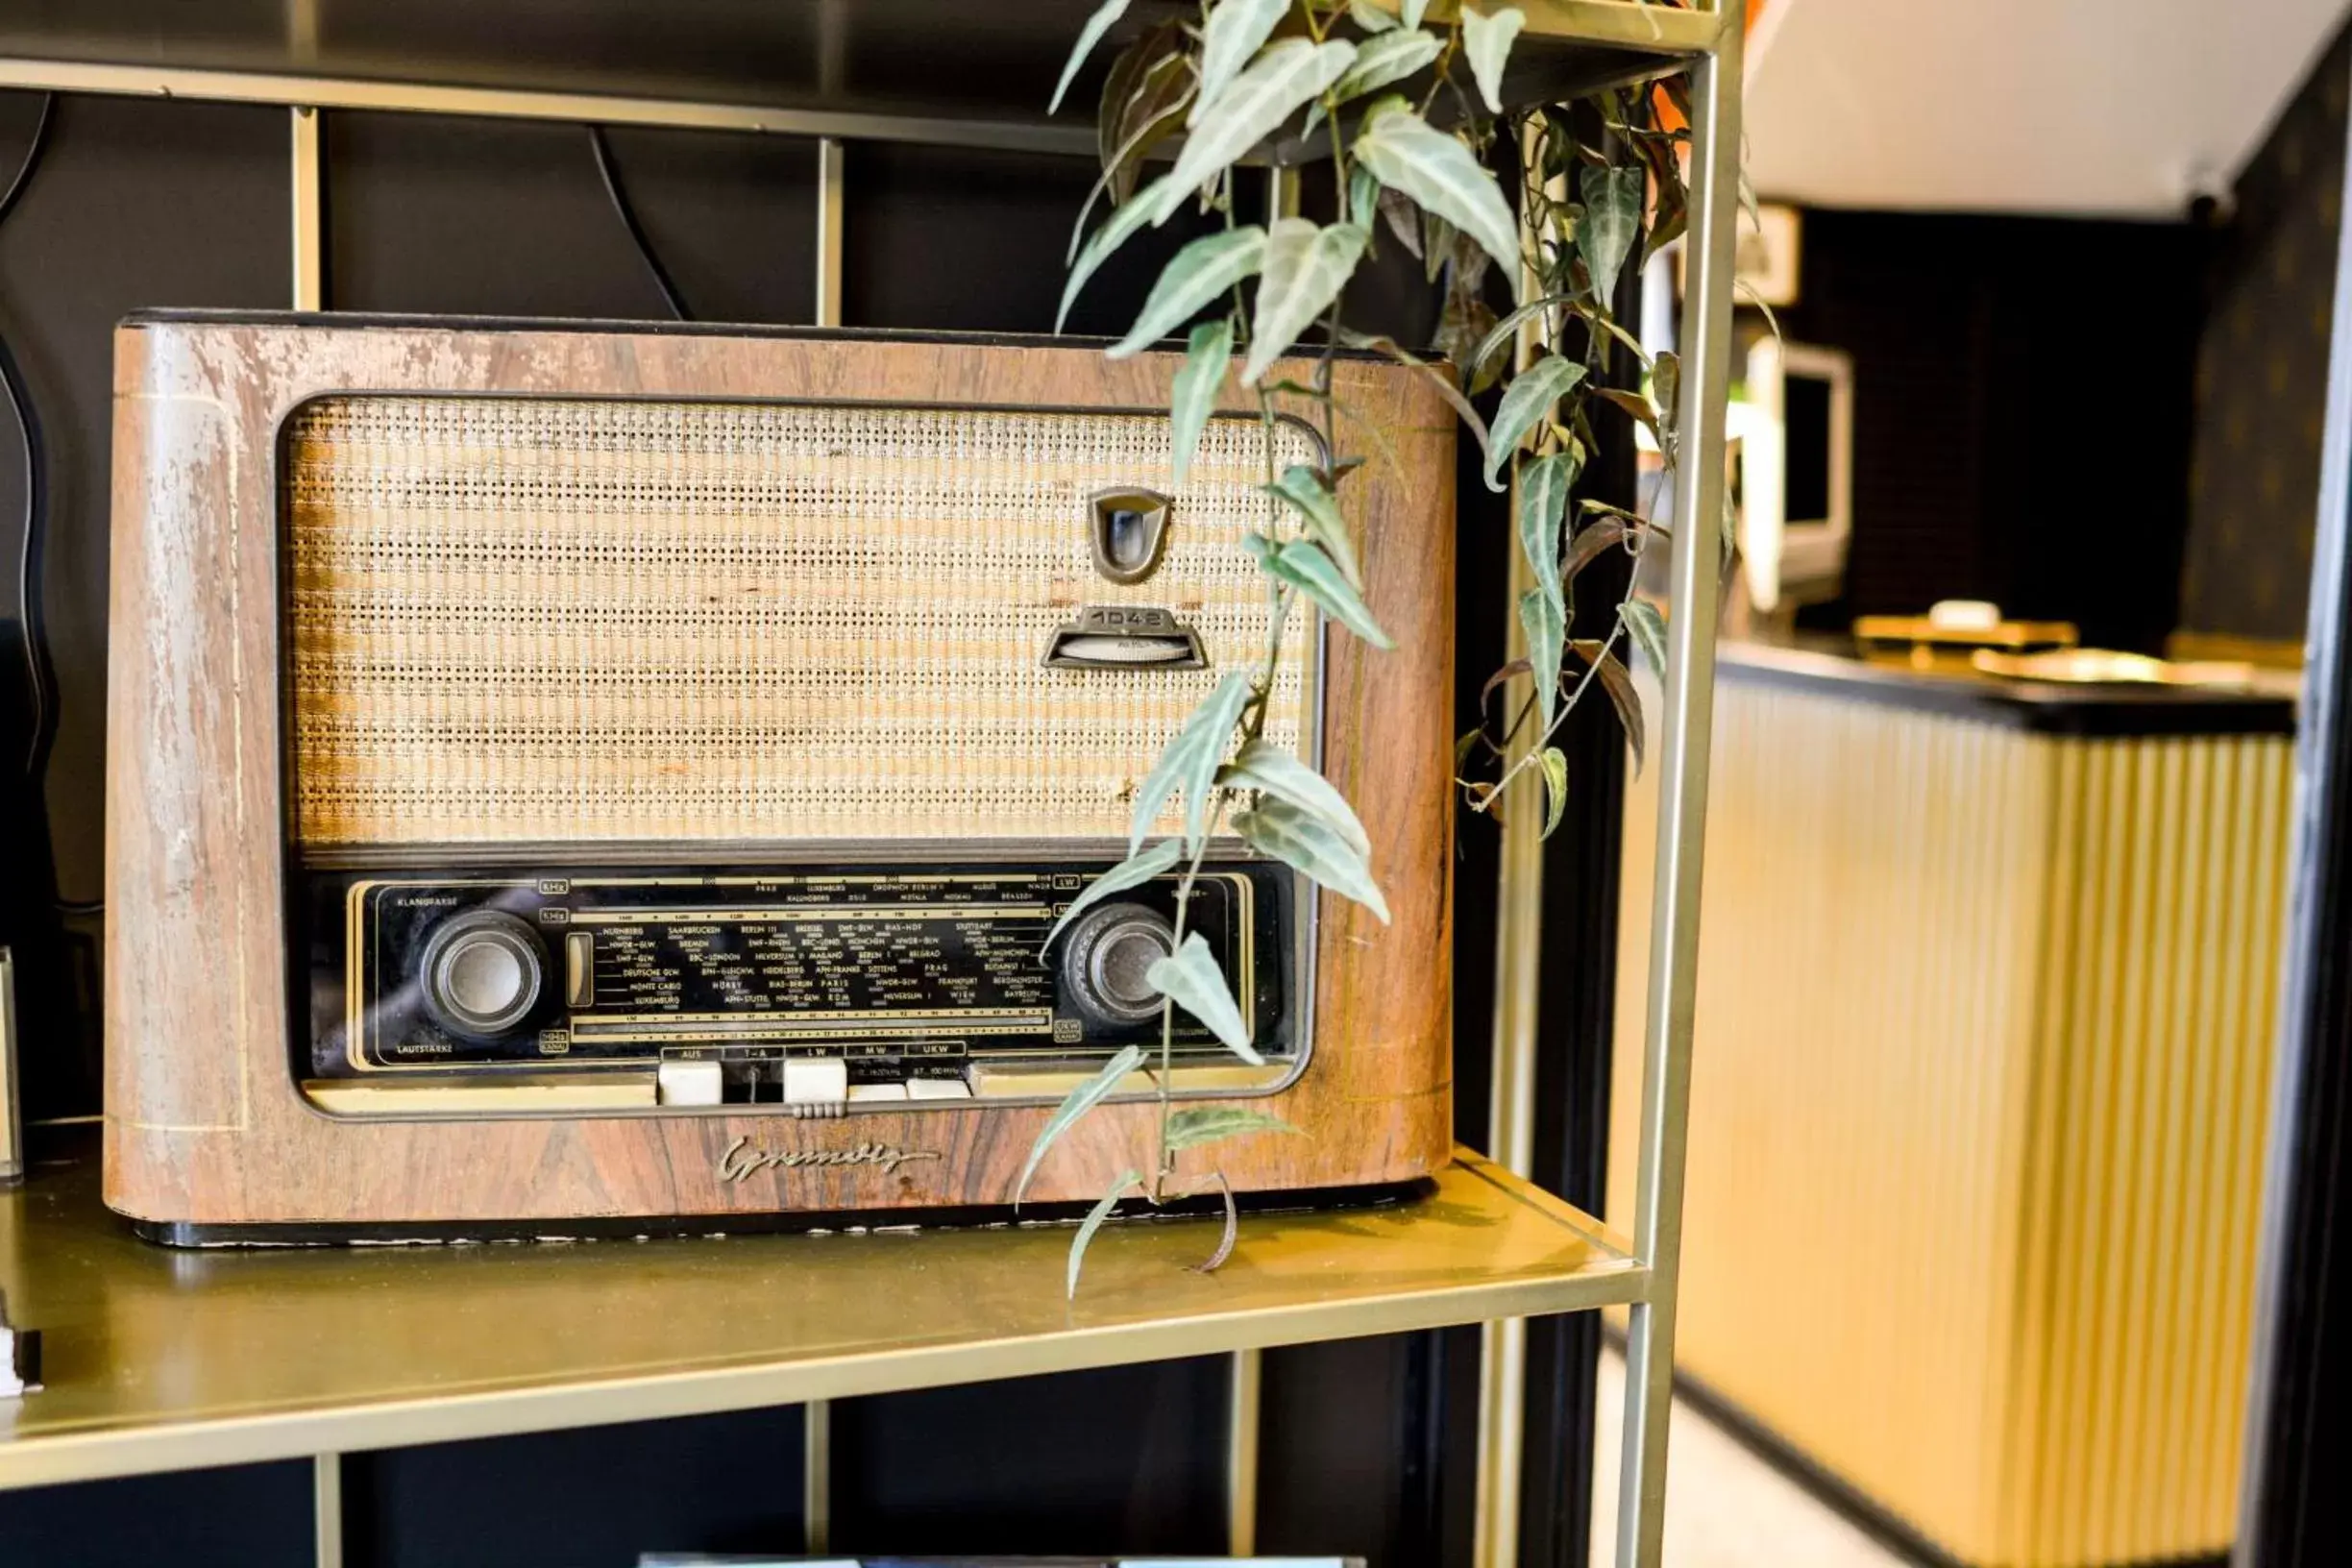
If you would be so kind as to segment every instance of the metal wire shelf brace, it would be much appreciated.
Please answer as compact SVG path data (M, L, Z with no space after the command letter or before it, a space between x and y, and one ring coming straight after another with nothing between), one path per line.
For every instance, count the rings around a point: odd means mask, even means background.
M1650 46L1691 70L1693 117L1688 280L1681 337L1683 462L1674 478L1674 517L1694 522L1674 556L1664 695L1651 963L1647 978L1633 1242L1642 1283L1629 1310L1622 1478L1614 1557L1617 1568L1656 1568L1660 1562L1719 577L1700 519L1721 517L1738 196L1744 8L1714 0L1640 18L1638 0L1524 0L1532 35L1587 38L1618 49ZM311 76L0 58L0 87L273 104L288 110L292 305L303 311L327 308L321 121L330 108L815 135L817 163L815 324L840 325L844 276L845 142L864 139L1090 156L1091 130L941 114L879 114ZM1492 1157L1521 1176L1531 1167L1542 854L1531 831L1507 838L1500 885ZM1518 1419L1524 1321L1489 1325L1482 1388L1475 1559L1478 1568L1517 1568L1523 1449ZM1260 1353L1234 1352L1227 1481L1231 1551L1254 1551ZM811 1552L826 1551L830 1504L828 1409L813 1402L805 1410L804 1510ZM343 1564L340 1454L314 1459L316 1561L325 1568ZM1296 203L1296 171L1274 168L1270 193L1279 208Z

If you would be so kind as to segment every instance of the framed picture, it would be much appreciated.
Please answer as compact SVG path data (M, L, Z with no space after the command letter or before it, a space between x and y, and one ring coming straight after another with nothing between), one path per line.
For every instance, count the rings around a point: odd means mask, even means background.
M1751 212L1743 210L1737 225L1736 279L1739 285L1735 303L1746 306L1760 304L1776 310L1796 305L1801 296L1802 216L1801 208L1785 203L1761 203ZM1676 290L1682 292L1688 247L1679 239L1673 246Z

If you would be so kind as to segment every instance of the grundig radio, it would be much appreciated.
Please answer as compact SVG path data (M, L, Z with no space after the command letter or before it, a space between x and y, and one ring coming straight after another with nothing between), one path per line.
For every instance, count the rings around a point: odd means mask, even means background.
M1169 478L1170 353L1111 363L1091 345L750 330L173 312L133 317L116 336L108 889L106 1197L150 1237L182 1242L474 1234L520 1225L1001 1205L1051 1108L1125 1043L1159 1041L1160 1005L1141 973L1167 947L1172 878L1095 905L1046 949L1047 930L1092 875L1120 861L1135 787L1214 683L1262 656L1268 599L1242 536L1268 524L1264 467L1327 459L1313 427L1231 388L1181 487ZM1187 923L1210 941L1265 1061L1250 1066L1179 1012L1169 1090L1269 1109L1305 1133L1232 1144L1217 1162L1237 1189L1336 1189L1419 1180L1448 1157L1453 414L1411 372L1342 356L1335 389L1377 430L1379 454L1344 487L1374 612L1407 651L1387 655L1296 613L1267 734L1321 766L1360 809L1393 925L1225 840L1213 841ZM1158 1054L1052 1152L1029 1189L1044 1202L1090 1199L1154 1147Z

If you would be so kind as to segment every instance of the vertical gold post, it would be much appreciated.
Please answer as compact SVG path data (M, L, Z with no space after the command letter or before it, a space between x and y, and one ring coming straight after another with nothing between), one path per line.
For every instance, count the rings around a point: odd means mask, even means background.
M844 148L836 137L821 137L818 146L815 326L837 327L842 324ZM804 1407L803 1508L806 1551L812 1555L829 1552L831 1484L829 1401L809 1401ZM828 3L821 8L820 22L827 40L820 61L828 77L839 70L839 7Z
M313 1457L314 1538L314 1561L317 1568L344 1568L344 1541L340 1455L330 1454Z
M1229 1556L1248 1556L1256 1554L1262 1362L1260 1350L1248 1349L1233 1352L1228 1431L1227 1491Z
M1524 1177L1532 1165L1543 880L1541 776L1532 771L1521 774L1503 805L1488 1153L1493 1162ZM1513 1568L1518 1559L1524 1457L1525 1320L1512 1319L1482 1325L1473 1556L1477 1568ZM1526 657L1526 635L1515 606L1535 582L1523 551L1508 553L1506 661ZM1522 208L1522 295L1532 299L1542 290L1536 264L1540 236ZM1523 370L1540 355L1548 332L1548 320L1531 319L1521 328L1515 358ZM1518 712L1533 696L1529 677L1517 676L1506 685L1504 711ZM1522 140L1522 161L1532 159L1541 135L1531 125ZM1506 764L1514 763L1537 741L1515 743ZM1510 503L1518 501L1515 472Z
M1239 1556L1255 1555L1261 1437L1262 1352L1253 1349L1235 1352L1231 1359L1226 1487L1227 1495L1229 1555ZM1270 166L1267 171L1268 220L1297 214L1300 203L1299 171L1294 167Z
M836 137L820 137L818 144L818 169L815 326L835 327L842 325L844 249L844 146Z
M1299 215L1301 201L1301 172L1297 166L1270 165L1266 168L1267 184L1267 214L1269 222L1280 218Z
M11 949L0 945L0 1186L12 1183L24 1173L18 1084L13 967Z
M1717 5L1722 29L1714 52L1695 63L1692 82L1694 198L1691 208L1685 310L1680 337L1682 460L1674 476L1675 540L1664 701L1650 967L1645 988L1644 1066L1639 1113L1633 1247L1651 1273L1650 1297L1629 1310L1626 1354L1626 1398L1616 1559L1619 1568L1657 1568L1661 1550L1681 1223L1688 1091L1720 572L1718 535L1724 505L1725 388L1727 384L1739 200L1743 8Z
M310 312L324 309L323 179L320 147L321 112L311 107L295 107L290 110L291 153L290 179L292 213L291 259L293 308Z
M829 1401L812 1400L803 1406L804 1433L803 1497L805 1551L812 1556L829 1552L831 1485Z

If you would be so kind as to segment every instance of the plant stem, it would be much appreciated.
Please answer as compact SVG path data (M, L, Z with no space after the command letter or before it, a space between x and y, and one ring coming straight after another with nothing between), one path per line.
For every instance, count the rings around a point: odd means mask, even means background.
M1472 806L1474 810L1484 812L1500 797L1512 780L1540 755L1567 719L1596 674L1623 629L1621 618L1603 641L1600 651L1588 660L1585 672L1555 715L1553 722L1540 736ZM1623 602L1630 602L1632 595L1629 589Z

